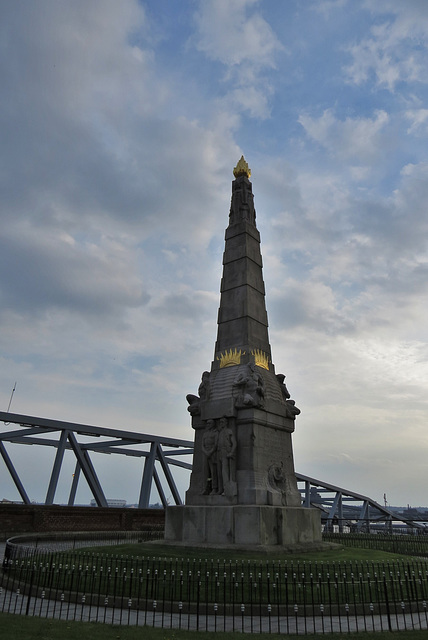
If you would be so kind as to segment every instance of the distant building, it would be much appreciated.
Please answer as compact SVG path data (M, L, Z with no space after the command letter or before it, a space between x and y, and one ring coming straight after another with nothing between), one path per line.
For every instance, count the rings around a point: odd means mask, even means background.
M123 508L127 506L127 501L124 499L107 499L107 506L110 507L119 508ZM91 508L92 507L96 507L97 505L96 500L92 499L90 503Z

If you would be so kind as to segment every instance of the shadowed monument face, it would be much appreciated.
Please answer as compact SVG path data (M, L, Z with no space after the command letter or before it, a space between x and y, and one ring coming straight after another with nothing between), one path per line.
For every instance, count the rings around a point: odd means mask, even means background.
M302 509L294 469L291 436L299 410L292 399L284 382L285 374L276 374L271 358L260 245L260 236L256 226L256 215L248 165L242 156L235 169L228 226L226 230L217 339L210 370L203 373L197 395L187 395L195 439L193 469L184 507L172 507L167 510L166 539L184 542L210 542L218 544L284 544L284 519L301 518L300 527L311 541L321 538L321 529L315 537L312 510ZM244 533L253 529L253 534Z

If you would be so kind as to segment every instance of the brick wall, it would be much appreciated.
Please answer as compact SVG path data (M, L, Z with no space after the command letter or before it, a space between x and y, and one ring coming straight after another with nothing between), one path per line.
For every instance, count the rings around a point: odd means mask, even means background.
M12 535L21 533L65 531L137 531L152 525L163 525L165 517L164 509L103 508L99 507L79 507L7 504L2 503L0 507L0 537L4 539Z

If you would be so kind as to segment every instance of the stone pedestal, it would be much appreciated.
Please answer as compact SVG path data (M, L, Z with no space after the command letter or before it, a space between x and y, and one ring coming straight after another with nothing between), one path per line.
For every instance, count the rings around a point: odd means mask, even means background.
M317 510L298 507L280 507L256 505L210 506L186 506L168 506L165 531L165 541L192 546L231 546L243 548L262 546L302 547L315 545L321 543L321 535L320 516Z
M230 409L226 406L218 408L215 403L205 402L201 408L201 416L194 416L192 422L195 433L195 451L190 486L186 494L186 505L202 505L223 506L235 504L283 506L296 507L302 505L295 476L291 437L295 421L284 416L284 406L272 400L269 404L269 411L259 408L235 409L232 403ZM220 495L207 487L207 479L210 475L207 465L207 458L203 453L203 440L207 431L205 415L212 420L224 415L236 446L232 459L233 467L233 476ZM222 387L230 393L235 378L245 369L245 365L233 367L212 374L213 379L222 381ZM261 369L259 374L265 381L265 394L270 401L269 384L272 378L278 389L274 389L280 399L279 385L270 372Z

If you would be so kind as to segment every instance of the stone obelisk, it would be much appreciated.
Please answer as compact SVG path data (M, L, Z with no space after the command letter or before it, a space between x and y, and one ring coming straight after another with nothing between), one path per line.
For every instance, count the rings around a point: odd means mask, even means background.
M241 546L277 545L290 546L312 545L321 541L320 513L316 510L302 507L295 475L291 436L299 410L292 399L284 382L286 376L275 373L269 340L259 233L256 226L256 215L248 165L242 156L235 169L228 226L226 230L217 339L211 370L203 372L198 395L187 395L195 438L192 474L184 506L168 507L166 514L165 539L170 542L192 545Z

